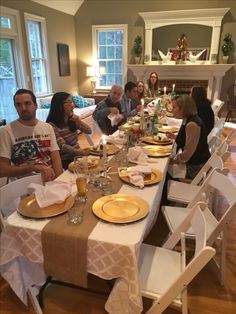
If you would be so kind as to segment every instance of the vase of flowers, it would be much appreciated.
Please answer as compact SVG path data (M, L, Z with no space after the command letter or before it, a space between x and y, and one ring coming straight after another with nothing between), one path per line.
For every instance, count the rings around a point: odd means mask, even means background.
M187 46L188 46L187 39L186 35L185 34L181 34L177 41L177 47L176 51L175 58L176 63L185 63L186 60L188 55Z
M228 34L225 34L223 41L222 50L223 55L222 59L222 63L227 63L228 61L229 55L232 50L233 50L233 44L232 37L230 33L226 33Z

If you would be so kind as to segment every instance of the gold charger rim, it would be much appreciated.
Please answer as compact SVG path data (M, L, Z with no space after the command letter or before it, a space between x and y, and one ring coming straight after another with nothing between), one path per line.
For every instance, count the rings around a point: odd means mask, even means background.
M149 146L145 146L142 148L146 149L146 154L150 157L166 157L170 155L171 155L172 151L171 147L167 152L167 150L166 146L162 146L148 145ZM163 153L162 151L163 149Z
M119 147L115 146L117 145L111 144L106 144L107 146L107 154L108 156L116 154L119 151ZM102 153L104 152L100 150L98 151L94 149L94 151L91 147L90 149L90 154L97 156L98 156Z
M94 157L93 156L95 163L91 165L88 164L88 170L92 169L98 166L98 159L94 159L96 158ZM74 163L74 161L72 161L68 166L68 170L73 173L75 171L74 166L75 168Z
M157 183L159 183L163 178L163 174L159 169L153 168L150 170L152 171L151 176L151 179L144 179L144 186L151 185ZM120 179L125 182L130 184L133 185L130 181L128 176L120 176L119 174ZM129 167L127 168L131 168L133 167ZM152 178L152 176L153 176L155 177ZM120 173L119 171L118 173Z
M74 196L70 195L69 195L63 203L57 204L53 204L49 206L42 208L40 208L36 201L36 198L34 194L30 194L32 195L27 196L21 200L17 208L17 211L23 216L29 218L38 219L47 218L51 218L57 216L66 212L72 207L75 201L75 200Z
M107 195L100 198L95 201L92 206L92 210L95 215L96 216L101 219L108 222L120 224L126 223L130 223L135 222L142 219L147 216L147 215L149 211L149 204L143 199L137 196L130 195L126 194L113 194L111 195ZM141 209L137 213L128 217L118 217L107 215L103 210L104 205L108 202L112 201L119 198L122 198L132 202L132 201Z
M159 132L164 133L168 132L172 132L174 133L179 131L179 128L174 126L164 126L160 128L159 127Z
M169 139L164 141L161 141L155 140L150 137L144 137L142 141L145 143L155 145L169 145L173 143L173 140Z

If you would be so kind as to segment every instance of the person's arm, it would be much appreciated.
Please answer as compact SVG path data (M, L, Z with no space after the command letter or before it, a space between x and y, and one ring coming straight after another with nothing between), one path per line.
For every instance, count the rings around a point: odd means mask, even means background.
M106 101L101 101L101 102L97 104L92 116L93 116L93 119L99 123L100 123L111 113L110 108L108 108L105 102Z
M76 125L77 129L86 134L91 134L92 132L92 131L89 125L88 125L84 122L81 120L79 116L73 113L73 116L72 114L71 119L75 121L76 123Z
M201 129L197 124L193 122L189 122L186 127L186 141L185 146L182 153L176 155L173 159L174 162L177 163L186 163L191 158L195 151L197 147L199 141L201 130Z
M55 177L58 177L63 171L62 164L59 151L52 151L51 154L52 165L55 175Z
M18 166L11 164L11 160L7 158L3 157L0 157L0 177L20 177L34 172L43 174L42 175L43 182L44 181L50 181L54 179L55 175L54 171L50 166L42 164L31 164L23 166Z

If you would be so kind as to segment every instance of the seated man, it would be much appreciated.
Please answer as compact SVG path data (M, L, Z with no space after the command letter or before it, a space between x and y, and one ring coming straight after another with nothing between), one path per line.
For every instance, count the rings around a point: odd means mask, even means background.
M121 102L122 113L126 119L129 117L135 116L141 109L141 105L139 102L139 100L137 92L137 87L135 83L133 82L127 82L125 86L124 93L122 97Z
M110 94L105 99L98 103L93 113L93 118L98 124L104 134L109 135L115 132L118 128L118 126L124 122L124 117L121 113L121 106L119 101L122 94L122 87L118 85L113 85L111 89Z
M15 94L13 98L15 107L20 118L0 129L0 145L1 149L0 156L0 177L19 177L31 174L34 172L42 174L42 179L45 181L49 181L60 175L62 172L62 168L58 145L57 144L54 131L50 124L35 119L37 106L35 95L30 90L20 89Z

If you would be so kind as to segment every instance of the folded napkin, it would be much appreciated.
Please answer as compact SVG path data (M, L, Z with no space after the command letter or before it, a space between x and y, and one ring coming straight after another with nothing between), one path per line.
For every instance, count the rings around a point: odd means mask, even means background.
M36 200L38 204L41 208L49 206L53 204L58 204L63 203L68 196L71 195L72 190L70 184L65 182L59 181L49 181L51 182L46 182L45 186L38 184L33 183L29 184L27 188L30 194L35 194Z
M137 162L139 164L147 164L148 160L148 157L143 148L136 146L138 147L133 147L129 148L127 155L127 157L128 161L133 162Z
M106 137L107 142L117 145L121 145L125 144L126 140L124 138L120 138L119 136L110 135Z
M150 175L152 171L150 166L145 166L137 165L137 166L130 168L127 170L127 174L129 178L131 184L132 183L134 185L139 187L142 188L144 187L144 179L145 175Z
M168 171L172 178L186 178L186 164L182 164L170 163L168 169Z
M166 117L166 121L167 125L172 126L179 127L179 129L181 125L183 120L182 119L178 119L169 117Z
M109 114L107 117L110 119L111 123L111 125L112 127L116 125L120 122L121 118L121 115L119 114L113 115L115 114Z

